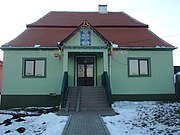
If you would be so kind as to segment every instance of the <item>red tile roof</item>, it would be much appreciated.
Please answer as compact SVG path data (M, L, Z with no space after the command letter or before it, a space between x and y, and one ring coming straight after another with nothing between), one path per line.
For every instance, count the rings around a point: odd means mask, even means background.
M121 47L150 47L163 46L169 48L175 48L169 44L158 37L149 30L148 31L148 26L132 18L126 14L122 12L114 12L116 13L111 12L106 14L100 14L96 12L51 12L40 19L36 22L29 25L27 25L27 29L19 36L13 40L8 43L8 45L16 47L34 47L34 45L39 44L43 47L56 47L58 41L62 41L74 31L84 20L88 20L95 29L109 41L113 43L117 44Z
M109 12L104 14L96 12L52 12L54 11L50 12L46 15L34 23L27 25L27 27L32 27L47 26L51 27L50 26L68 27L66 26L72 27L76 27L80 25L84 20L88 20L89 23L91 23L91 25L95 27L102 26L135 26L144 27L148 27L147 25L140 22L131 17L125 13L123 12Z
M52 47L57 47L57 42L62 40L72 32L75 28L27 28L23 33L13 40L8 43L10 46L21 47L34 47L34 45L41 45L43 47L49 47L54 46Z

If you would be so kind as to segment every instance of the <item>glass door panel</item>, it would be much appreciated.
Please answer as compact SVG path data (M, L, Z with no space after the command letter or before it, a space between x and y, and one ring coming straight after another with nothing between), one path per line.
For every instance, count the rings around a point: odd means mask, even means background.
M94 57L77 57L77 85L80 86L94 86Z

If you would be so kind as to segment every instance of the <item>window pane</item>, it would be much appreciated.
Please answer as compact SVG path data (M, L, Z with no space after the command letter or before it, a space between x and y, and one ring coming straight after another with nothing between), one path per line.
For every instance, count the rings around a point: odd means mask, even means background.
M45 68L44 70L45 61L43 60L36 60L35 63L35 76L44 76L44 74Z
M146 60L141 60L140 63L140 75L148 75L148 61Z
M25 74L26 76L31 75L33 75L34 69L34 61L25 61Z
M85 77L85 73L84 75L85 69L84 65L82 65L78 64L78 77Z
M87 77L93 77L93 64L87 64Z
M132 75L138 75L138 60L129 60L129 74Z

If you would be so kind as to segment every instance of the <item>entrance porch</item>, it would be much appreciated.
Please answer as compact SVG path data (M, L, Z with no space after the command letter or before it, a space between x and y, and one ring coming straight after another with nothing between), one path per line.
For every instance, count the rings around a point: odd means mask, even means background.
M107 73L108 72L103 72L102 76L102 85L101 87L87 86L83 86L69 87L68 84L68 72L64 72L64 76L61 91L61 100L60 109L62 109L66 111L74 111L78 112L84 110L106 110L110 109L111 105L111 90L109 80Z

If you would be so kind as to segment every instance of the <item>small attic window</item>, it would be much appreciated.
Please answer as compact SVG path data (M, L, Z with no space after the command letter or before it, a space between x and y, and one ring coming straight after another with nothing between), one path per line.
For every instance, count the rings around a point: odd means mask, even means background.
M80 42L81 46L86 46L84 45L90 46L91 44L91 31L81 31L80 34Z

